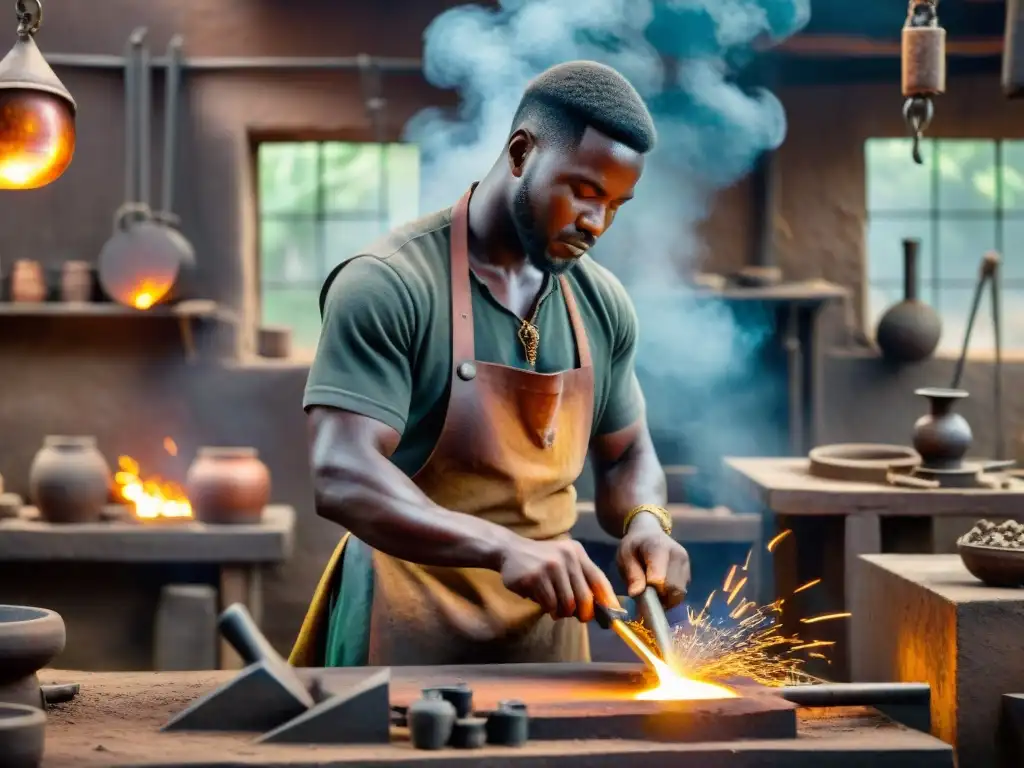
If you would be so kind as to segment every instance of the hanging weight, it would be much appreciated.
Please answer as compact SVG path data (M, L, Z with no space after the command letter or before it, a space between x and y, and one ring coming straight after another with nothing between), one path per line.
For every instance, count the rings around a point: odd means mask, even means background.
M902 62L902 90L905 97L941 95L946 91L946 58L945 54L946 30L939 25L934 3L918 2L912 0L907 20L902 30L901 58Z

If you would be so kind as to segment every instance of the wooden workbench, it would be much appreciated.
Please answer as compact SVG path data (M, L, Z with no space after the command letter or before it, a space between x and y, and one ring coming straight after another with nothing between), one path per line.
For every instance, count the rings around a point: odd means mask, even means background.
M456 765L471 768L537 767L586 768L666 768L698 765L702 768L752 768L769 764L781 768L860 768L870 762L874 768L953 768L951 748L933 737L898 726L868 710L835 710L801 718L797 740L732 742L725 744L659 744L650 742L613 740L560 742L531 742L519 750L493 747L472 751L419 752L401 739L383 747L331 747L254 745L250 734L161 734L157 729L194 699L231 677L227 672L177 673L88 673L46 670L40 675L44 683L80 682L82 692L73 702L50 708L44 768L105 768L119 766L226 766L271 765L289 768L386 765L395 768Z
M887 553L928 554L935 551L934 518L1024 518L1024 483L1014 481L1010 489L911 489L885 485L821 479L809 473L809 460L798 458L726 458L725 479L730 484L737 508L755 506L764 514L765 542L786 529L793 532L766 560L761 585L772 585L770 592L762 588L761 603L777 597L787 598L782 619L787 630L807 636L809 629L800 625L799 618L849 610L858 586L852 578L859 555ZM829 666L811 663L808 671L837 680L849 680L849 626L844 620L815 624L812 638L837 642ZM821 577L822 584L792 597L793 589ZM971 524L960 519L961 532L965 532Z

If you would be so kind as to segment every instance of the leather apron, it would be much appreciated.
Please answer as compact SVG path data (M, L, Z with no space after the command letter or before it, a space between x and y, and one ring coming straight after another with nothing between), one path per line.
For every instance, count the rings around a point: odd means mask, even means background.
M412 480L432 501L445 508L489 520L527 538L538 540L566 537L577 518L575 483L582 471L589 447L593 414L594 376L588 340L569 282L560 275L560 286L576 343L579 367L550 375L476 360L468 246L468 208L471 189L453 209L451 239L452 370L449 401L444 425L431 455ZM368 659L371 665L414 665L577 661L590 660L586 627L574 618L555 621L531 601L505 590L499 573L483 569L422 566L373 551L374 584ZM347 534L332 557L319 585L290 659L295 666L317 666L331 597Z

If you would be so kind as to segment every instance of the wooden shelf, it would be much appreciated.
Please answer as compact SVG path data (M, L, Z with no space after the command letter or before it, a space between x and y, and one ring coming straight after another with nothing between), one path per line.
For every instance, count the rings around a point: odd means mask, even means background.
M45 317L68 318L99 317L169 318L203 319L220 317L224 314L215 302L206 300L185 301L173 306L159 306L146 310L138 310L107 302L81 303L48 302L44 303L22 303L0 302L0 318Z

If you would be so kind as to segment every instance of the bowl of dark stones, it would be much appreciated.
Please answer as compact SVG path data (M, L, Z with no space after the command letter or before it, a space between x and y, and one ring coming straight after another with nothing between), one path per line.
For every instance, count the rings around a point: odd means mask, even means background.
M987 520L981 520L957 541L958 551L967 570L987 586L1009 588L1024 587L1024 525L1012 520L997 524Z

